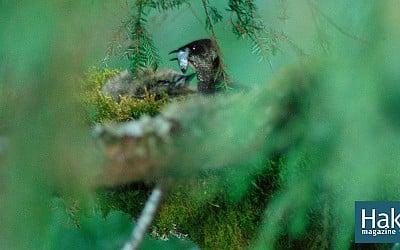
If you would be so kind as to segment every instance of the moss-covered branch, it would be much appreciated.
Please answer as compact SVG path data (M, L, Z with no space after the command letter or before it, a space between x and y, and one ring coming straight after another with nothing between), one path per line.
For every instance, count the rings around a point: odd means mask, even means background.
M186 101L173 103L165 107L161 114L154 117L142 116L139 120L126 122L118 125L100 126L95 130L108 157L108 163L100 183L107 185L122 184L137 181L153 181L171 176L175 178L194 174L200 170L208 168L220 168L248 163L259 157L288 147L300 136L301 130L293 124L302 108L311 74L292 68L290 72L283 72L284 78L277 78L275 83L256 88L246 93L239 93L229 96L196 97Z

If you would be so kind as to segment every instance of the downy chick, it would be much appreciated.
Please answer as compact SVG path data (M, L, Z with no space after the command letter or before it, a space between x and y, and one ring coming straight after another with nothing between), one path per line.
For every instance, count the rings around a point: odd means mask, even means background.
M166 94L173 97L197 92L188 86L189 83L195 74L187 75L183 75L173 70L167 69L154 71L150 69L146 69L137 73L139 77L135 78L131 72L127 70L124 71L115 77L107 81L101 90L104 95L113 97L118 102L120 102L120 97L125 97L138 98L142 99L150 95L154 96L156 100L160 99Z

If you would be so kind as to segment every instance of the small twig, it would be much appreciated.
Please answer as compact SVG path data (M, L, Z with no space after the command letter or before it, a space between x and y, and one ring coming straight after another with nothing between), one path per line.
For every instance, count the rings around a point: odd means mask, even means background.
M207 203L210 204L212 206L217 207L215 208L220 208L220 205L209 202Z
M328 51L329 41L327 40L326 35L322 28L321 28L319 23L318 20L316 10L312 5L313 4L309 1L307 1L311 14L316 30L318 38L320 42L321 48L326 52Z
M214 41L218 56L220 59L220 71L222 74L224 80L223 81L223 85L224 89L228 89L228 81L229 77L226 73L226 66L223 61L223 55L221 50L217 41L217 37L215 31L214 25L211 17L208 11L207 4L206 0L202 0L202 3L206 17L208 21L210 24L211 34ZM215 77L218 78L218 76Z
M195 11L190 3L188 2L187 4L189 9L193 15L201 25L202 21L201 19ZM207 27L202 26L202 28L203 28L205 32L209 34L207 29L205 28Z
M307 55L302 48L293 41L287 34L283 33L280 34L280 35L283 40L287 42L289 46L293 49L298 56L302 57L307 56Z
M316 11L324 18L325 18L328 23L330 24L337 30L344 35L360 43L364 44L368 43L366 42L368 41L355 35L347 31L343 28L339 26L336 22L321 10L312 0L308 0L309 6Z
M206 15L206 19L207 18L209 22L212 35L213 39L216 40L216 35L213 22L212 21L212 20L208 11L207 6L206 0L202 0L203 7Z
M152 193L148 199L142 212L133 230L129 240L125 244L122 250L134 250L139 248L143 240L148 229L155 217L159 207L160 207L164 193L162 187L157 186L153 189Z

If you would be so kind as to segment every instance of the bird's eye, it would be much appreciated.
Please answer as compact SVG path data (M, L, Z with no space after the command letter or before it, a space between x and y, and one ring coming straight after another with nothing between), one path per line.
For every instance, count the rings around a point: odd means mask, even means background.
M196 50L196 46L194 46L193 45L192 50Z
M170 82L167 80L159 80L158 83L165 85L170 85Z

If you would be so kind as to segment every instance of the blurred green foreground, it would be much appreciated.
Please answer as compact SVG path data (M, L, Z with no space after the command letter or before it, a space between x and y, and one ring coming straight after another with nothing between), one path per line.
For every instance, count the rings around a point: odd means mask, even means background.
M217 28L220 45L232 77L245 85L258 86L273 84L278 94L281 86L291 86L294 66L301 76L311 74L307 96L296 96L293 109L301 115L281 131L285 134L265 139L267 145L295 145L283 149L278 160L259 155L249 165L225 170L222 180L206 179L214 196L223 193L223 198L208 197L202 185L180 188L166 200L165 209L161 211L159 224L181 222L185 232L185 223L200 224L188 235L193 242L174 239L168 242L146 241L144 248L175 248L192 249L195 245L208 249L224 248L291 249L354 249L354 200L400 200L398 181L400 177L400 22L400 1L337 1L328 4L313 0L295 1L259 1L258 5L261 18L275 29L284 32L292 39L282 43L276 55L269 58L272 69L267 62L258 62L247 42L234 38L222 21ZM91 181L101 170L104 159L96 147L92 135L92 123L110 119L121 121L129 118L113 117L102 110L101 102L81 101L86 71L94 65L106 68L101 62L107 45L122 19L124 0L101 4L96 1L1 1L0 6L0 211L0 249L118 249L127 238L132 226L130 217L118 210L133 213L133 207L123 209L109 204L111 212L103 219L98 197L90 187ZM154 22L164 21L162 26L149 26L156 44L159 48L163 67L177 68L177 64L167 62L167 53L191 40L207 36L200 22L190 13L197 8L194 2L193 7L180 10L181 16L168 15L155 17ZM265 118L257 109L249 117L260 122ZM145 199L141 193L141 199L130 201L135 208L141 208ZM245 129L248 121L236 119L233 126ZM222 208L230 223L228 227L222 217L215 216ZM256 198L247 194L258 187L263 190ZM231 108L241 111L245 104L239 102ZM247 199L252 201L241 207L234 205ZM110 63L119 66L125 62L121 59ZM164 39L166 30L175 34ZM292 135L296 135L297 143L290 143ZM191 25L202 32L198 38L199 31L186 28ZM260 173L265 179L261 181L254 176ZM279 161L279 168L272 164L272 160ZM191 208L212 212L201 213ZM178 192L188 192L187 197ZM209 223L207 230L203 223Z

